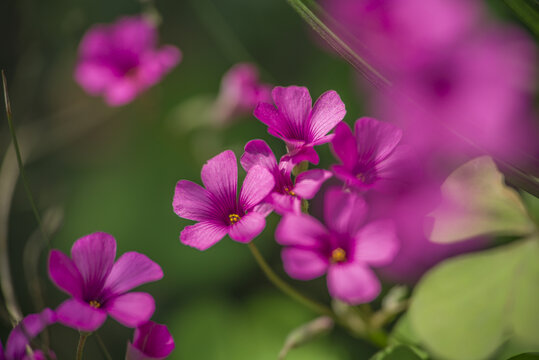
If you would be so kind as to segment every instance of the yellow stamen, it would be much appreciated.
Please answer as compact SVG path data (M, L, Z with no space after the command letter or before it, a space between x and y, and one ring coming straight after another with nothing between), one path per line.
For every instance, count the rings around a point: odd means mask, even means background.
M287 187L284 188L284 189L286 193L287 193L292 196L296 196L296 193L292 190Z
M356 175L356 178L361 181L364 182L366 181L366 177L364 173L360 173Z
M346 261L346 251L339 247L333 250L331 256L331 262L336 263L338 263Z
M238 222L241 218L238 214L229 214L229 220L230 224L234 224Z
M99 301L95 300L91 300L90 302L89 300L89 305L94 308L97 309L99 309L101 307L101 303Z

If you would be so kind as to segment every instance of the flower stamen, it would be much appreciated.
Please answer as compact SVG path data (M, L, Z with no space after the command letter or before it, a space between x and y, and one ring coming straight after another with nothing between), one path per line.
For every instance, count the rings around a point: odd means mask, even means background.
M94 308L97 309L99 309L101 307L101 303L99 301L95 300L91 300L90 302L89 300L89 305Z
M229 214L229 223L232 225L238 222L241 218L238 214L236 214L232 213L234 214Z
M345 250L339 247L333 250L331 256L331 262L334 263L338 263L345 262L347 259Z
M286 188L285 186L284 191L287 193L292 196L296 196L296 193L294 191L287 187Z

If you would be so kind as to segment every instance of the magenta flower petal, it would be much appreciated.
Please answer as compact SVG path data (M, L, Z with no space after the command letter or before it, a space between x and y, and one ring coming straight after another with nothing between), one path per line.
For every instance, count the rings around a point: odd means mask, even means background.
M81 299L83 298L82 277L74 262L68 256L57 250L52 250L49 257L48 265L49 275L52 281L62 290L76 298Z
M281 194L277 192L273 192L270 197L271 204L276 213L281 214L293 213L297 214L301 214L301 201L298 197L287 194Z
M263 200L272 190L275 184L274 178L270 172L261 166L255 166L248 171L243 183L240 193L239 204L246 209L252 208Z
M222 239L227 233L227 229L224 225L206 221L205 221L185 227L180 235L180 241L184 244L202 251L207 249Z
M273 106L271 104L262 102L257 105L253 113L254 116L269 127L268 131L271 129L275 129L278 133L273 135L279 137L285 136L283 132L281 132L281 128L283 120L278 110Z
M354 235L363 225L367 214L367 205L363 199L359 195L344 192L337 188L332 188L327 191L325 198L324 218L329 229L337 233Z
M112 268L116 254L116 240L109 234L101 232L96 232L78 239L71 248L71 256L81 275L84 282L83 288L86 296L98 292L102 289L106 279Z
M202 167L201 178L207 190L217 197L218 201L230 207L233 207L236 201L238 176L237 169L237 162L236 157L233 151L227 150L217 155L211 159Z
M75 79L85 90L85 91L91 95L99 95L105 91L110 83L117 81L118 77L111 69L91 62L81 62L76 66L74 75Z
M57 318L59 322L65 325L81 331L93 332L103 324L107 317L107 313L100 309L96 309L88 304L76 299L72 298L63 302L56 310Z
M201 221L212 219L215 213L214 205L209 191L197 184L187 180L182 180L177 183L173 200L173 208L175 213L179 216L190 220Z
M326 170L320 169L313 169L300 173L296 178L296 183L293 190L297 195L304 199L310 199L314 197L319 190L322 184L328 179L332 176L332 173Z
M288 275L299 280L310 280L322 276L327 272L329 265L329 260L320 254L319 252L308 249L293 247L290 247L283 249L282 254L283 266Z
M402 131L393 125L370 118L365 117L357 120L355 124L355 133L358 149L358 154L361 159L369 159L377 163L381 162L389 156L394 150L402 138Z
M312 100L307 88L295 86L283 87L278 86L273 89L272 94L273 99L280 113L284 118L287 126L285 135L293 139L301 139L306 130L305 128L312 105Z
M133 344L128 343L128 348L126 356L126 360L156 360L166 358L174 350L175 346L173 338L165 325L158 324L152 321L149 321L136 328L134 336Z
M304 161L307 161L315 165L319 164L319 157L318 155L312 146L303 146L292 150L281 158L281 161L289 161L294 164L300 163Z
M119 79L112 84L111 83L103 93L105 101L108 105L113 106L119 106L124 105L134 100L138 94L136 82L132 79L129 78Z
M350 263L337 264L329 267L327 279L328 288L331 296L339 299L353 305L370 302L375 299L380 292L381 288L380 283L373 272L368 267L356 262L348 262Z
M332 142L332 148L335 154L341 161L346 168L351 169L355 166L358 156L358 150L356 140L348 124L342 122L337 125L335 132L335 136Z
M282 245L289 246L296 246L312 248L318 248L322 246L323 240L329 237L329 233L321 223L313 217L306 215L289 214L282 218L276 229L275 236L277 242Z
M249 242L257 236L262 232L265 226L265 215L252 211L244 216L236 223L230 226L229 232L229 236L234 240L240 242L245 243Z
M56 314L50 309L47 308L40 313L28 315L11 332L6 343L6 348L5 355L7 359L12 360L22 359L25 358L27 346L35 336L36 336L46 327L56 322ZM0 359L4 359L4 354L0 343Z
M388 220L379 220L366 225L360 230L356 236L356 245L354 253L354 259L361 261L374 266L385 266L392 262L396 255L399 249L399 242L396 235L395 227L392 221Z
M253 166L257 165L261 166L265 168L271 172L277 170L277 162L275 156L270 148L265 141L257 139L256 140L252 140L247 143L244 149L245 151L240 160L240 162L245 171L249 171Z
M142 284L159 280L163 277L163 272L160 266L145 255L135 252L126 252L115 263L105 283L105 292L115 293L117 294L126 292Z
M313 106L310 123L310 131L314 139L318 139L324 136L335 127L338 123L342 121L346 113L345 106L338 94L334 91L330 90L321 95Z
M109 315L125 326L130 327L135 327L149 320L155 311L155 302L153 298L150 294L141 292L130 292L114 298L108 301L106 306L106 310Z

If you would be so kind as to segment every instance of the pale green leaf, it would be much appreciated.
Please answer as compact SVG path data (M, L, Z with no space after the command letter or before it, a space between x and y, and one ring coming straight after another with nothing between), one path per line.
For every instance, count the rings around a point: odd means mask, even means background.
M411 348L405 345L398 345L394 346L391 346L382 350L374 355L370 360L424 360L425 358L420 356Z

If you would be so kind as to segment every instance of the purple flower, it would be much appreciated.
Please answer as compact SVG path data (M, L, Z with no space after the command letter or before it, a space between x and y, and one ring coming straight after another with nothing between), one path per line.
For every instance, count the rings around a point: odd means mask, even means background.
M132 101L138 94L157 83L168 72L180 62L181 54L178 48L168 45L157 49L157 29L150 21L140 16L121 18L114 23L106 25L100 24L93 26L84 36L79 47L79 57L74 76L77 82L91 95L103 95L107 103L112 106L123 105Z
M291 179L291 172L293 165L288 161L280 161L278 165L276 159L270 147L262 140L253 140L246 144L244 153L240 161L244 169L248 171L255 166L259 166L267 169L274 178L275 186L265 201L270 204L276 212L282 215L288 212L301 213L301 199L311 199L315 196L323 182L332 176L331 172L321 169L314 169L303 172L298 175L293 183Z
M129 342L127 347L126 360L158 360L165 359L175 349L175 343L170 333L165 325L158 324L152 321L149 321L136 328L134 336L133 345Z
M46 327L56 322L56 314L50 309L47 308L40 313L27 315L11 332L6 343L6 349L2 349L2 345L0 342L0 360L45 360L45 357L42 351L38 350L34 350L33 357L27 356L27 346L33 338L39 334ZM50 353L48 358L55 358L54 354Z
M49 257L49 275L53 282L62 290L72 296L58 307L56 311L59 323L84 331L91 332L100 327L109 315L125 326L135 327L149 320L155 309L154 299L150 294L141 292L127 292L139 285L161 279L163 275L161 267L146 256L136 252L128 252L124 254L115 262L116 250L116 240L108 233L96 232L78 239L73 245L71 251L71 258L57 250L52 250Z
M227 150L207 161L201 172L201 177L205 188L191 181L181 180L177 183L173 203L173 209L178 216L199 222L197 224L185 227L181 233L180 238L182 243L200 250L205 250L219 241L227 234L235 241L247 243L261 233L265 226L265 214L255 211L255 207L268 195L275 185L272 175L264 167L254 166L248 171L238 198L237 193L238 176L236 155L231 151Z
M268 103L259 103L254 112L254 116L267 125L269 133L285 141L290 153L285 156L285 161L289 159L295 164L305 160L314 164L318 164L319 158L313 147L331 141L333 135L327 135L344 117L346 113L345 106L336 91L328 91L321 95L313 107L311 98L308 89L304 87L292 86L288 87L274 87L272 95L276 108Z
M357 120L355 124L355 134L352 133L348 125L344 122L337 125L335 136L332 141L332 147L336 156L340 159L342 164L331 166L336 176L350 186L360 190L367 190L373 188L390 189L404 182L409 175L405 168L410 166L411 159L407 148L399 145L402 135L402 131L393 125L370 118L365 117Z
M239 63L232 67L223 77L221 84L220 92L214 109L216 118L222 123L228 122L239 116L250 114L259 102L267 102L271 101L271 89L269 84L260 84L258 71L255 65L247 63Z
M327 227L311 216L291 214L284 216L276 230L276 241L285 246L282 255L285 270L291 277L301 280L310 280L327 273L327 282L330 295L351 304L358 304L373 301L380 292L380 282L369 266L384 266L392 261L398 251L398 242L392 221L386 220L379 220L364 224L367 213L367 206L364 200L354 193L347 193L337 189L329 189L325 196L324 215Z

